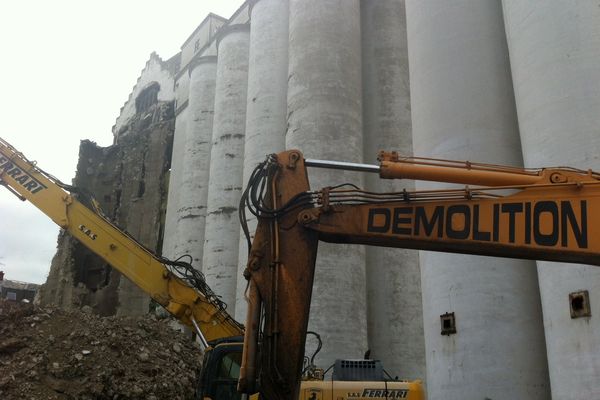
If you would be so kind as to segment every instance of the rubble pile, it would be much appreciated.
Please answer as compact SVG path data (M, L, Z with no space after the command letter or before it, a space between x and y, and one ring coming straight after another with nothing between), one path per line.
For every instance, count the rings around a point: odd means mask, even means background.
M183 334L172 329L169 320L158 320L153 316L135 317L100 317L91 313L90 307L79 311L66 311L49 308L35 308L29 304L20 304L0 301L0 399L108 399L112 400L139 399L155 400L162 399L193 399L195 384L201 361L201 353L198 347Z

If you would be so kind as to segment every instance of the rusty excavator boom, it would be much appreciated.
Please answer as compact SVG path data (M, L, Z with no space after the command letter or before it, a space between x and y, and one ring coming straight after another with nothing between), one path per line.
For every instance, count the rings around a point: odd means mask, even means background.
M600 221L600 173L569 168L526 169L476 163L406 157L384 152L379 153L380 166L305 159L299 151L292 150L270 156L256 168L243 195L242 204L258 217L258 228L250 249L245 275L249 282L249 302L239 389L248 394L258 390L267 400L297 399L311 297L318 242L348 243L504 257L568 262L600 265L600 225L592 221ZM311 191L306 167L342 169L380 174L380 178L425 180L465 185L450 189L388 193L367 192L349 183Z

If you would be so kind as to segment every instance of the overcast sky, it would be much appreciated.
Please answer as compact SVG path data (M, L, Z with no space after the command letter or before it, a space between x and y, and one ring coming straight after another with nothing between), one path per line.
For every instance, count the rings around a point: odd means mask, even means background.
M181 45L210 11L228 19L244 0L173 0L169 1L147 0L20 0L0 2L0 48L2 56L0 63L0 116L0 135L30 159L37 161L42 168L65 182L70 182L74 175L78 157L79 140L90 139L105 147L113 142L111 128L151 52L155 51L165 60L177 53ZM6 272L6 279L43 283L48 273L51 259L55 252L58 228L31 204L22 202L0 186L0 269Z

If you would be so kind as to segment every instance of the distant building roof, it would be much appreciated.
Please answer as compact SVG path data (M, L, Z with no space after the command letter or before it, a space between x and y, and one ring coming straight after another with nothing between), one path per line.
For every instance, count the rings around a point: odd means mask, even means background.
M19 290L25 290L36 291L39 289L40 285L36 284L18 281L10 280L4 280L0 283L3 288Z

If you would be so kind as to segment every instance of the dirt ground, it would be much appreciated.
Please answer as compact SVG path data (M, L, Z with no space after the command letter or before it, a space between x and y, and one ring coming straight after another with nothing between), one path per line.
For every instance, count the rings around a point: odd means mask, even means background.
M168 320L158 320L152 316L135 318L123 317L98 317L87 310L71 312L48 308L35 308L31 305L0 301L0 399L38 400L53 399L109 399L114 400L137 399L157 400L164 399L184 400L193 399L194 387L201 360L201 352L198 346L181 333L171 328Z

